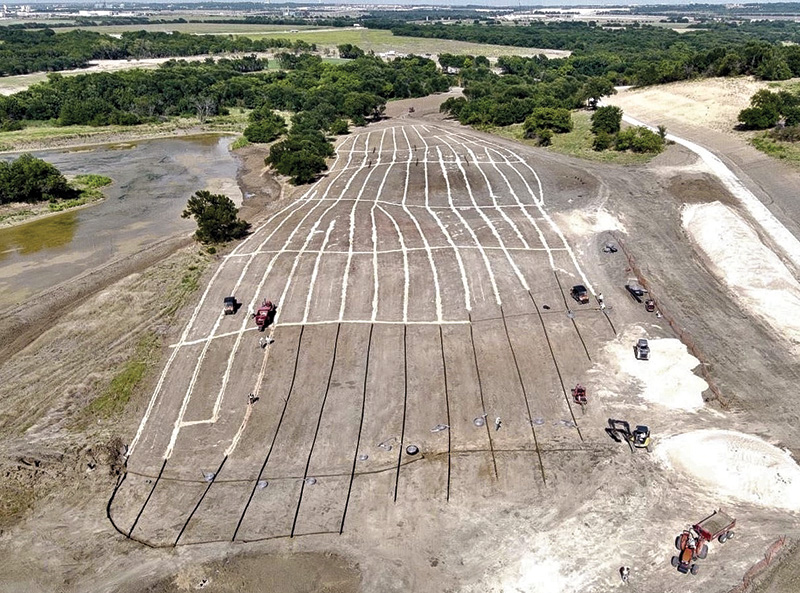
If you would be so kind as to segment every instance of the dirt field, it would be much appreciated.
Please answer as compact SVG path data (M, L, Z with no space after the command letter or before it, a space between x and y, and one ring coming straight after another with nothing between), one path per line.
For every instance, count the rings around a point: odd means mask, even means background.
M150 391L135 399L109 433L119 437L87 472L85 449L74 455L76 470L62 474L71 486L33 506L27 520L7 528L0 546L6 589L13 591L174 591L207 588L212 591L248 591L260 586L276 591L614 591L623 586L617 569L631 566L630 588L637 591L731 591L779 535L798 536L797 466L784 449L798 452L798 408L785 394L800 376L789 340L729 296L685 233L681 219L684 205L724 202L746 216L689 152L675 145L646 167L620 167L577 161L475 132L438 118L438 98L389 104L386 120L342 139L328 174L313 186L292 191L270 207L271 217L206 272L195 297L171 325L160 328L168 347L149 382ZM111 287L1 367L4 395L28 385L29 402L38 388L25 379L35 366L53 396L32 422L15 425L18 436L4 446L10 474L59 465L49 454L64 444L53 417L70 411L58 389L90 373L86 365L61 364L41 349L65 347L69 337L76 358L91 356L92 334L79 324L121 289ZM715 542L697 577L681 575L669 565L676 533L721 506L738 518L737 538L723 546ZM652 454L613 442L604 431L609 417L649 425L655 437ZM267 297L278 304L277 316L265 334L258 334L248 312ZM622 287L634 281L647 286L660 314L648 313ZM632 345L640 337L650 338L652 361L633 361ZM578 381L587 386L590 402L584 411L572 401L570 390ZM581 306L568 295L572 284L587 285L593 298ZM233 293L243 305L236 315L221 316L221 300ZM712 469L730 466L736 471L697 473L693 457ZM127 465L112 484L107 470L126 457ZM134 301L132 322L146 315L142 296ZM95 348L95 364L107 364L104 348ZM276 341L262 349L258 339L268 334ZM609 242L621 248L615 254L602 251ZM247 175L258 177L254 159Z

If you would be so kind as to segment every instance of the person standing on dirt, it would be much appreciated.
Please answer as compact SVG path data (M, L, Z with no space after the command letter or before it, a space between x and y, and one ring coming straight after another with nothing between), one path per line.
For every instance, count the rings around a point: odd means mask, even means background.
M620 575L623 582L623 583L627 583L629 578L630 568L627 566L622 566L620 569Z

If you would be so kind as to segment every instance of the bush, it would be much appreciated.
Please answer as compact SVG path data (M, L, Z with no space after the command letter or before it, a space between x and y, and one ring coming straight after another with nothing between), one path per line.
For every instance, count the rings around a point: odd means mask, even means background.
M539 130L550 130L556 133L563 133L570 132L573 128L573 124L570 113L568 109L541 107L543 108L535 108L525 120L523 126L526 137L532 137L536 135Z
M219 194L212 194L204 189L196 192L188 201L187 206L181 214L182 218L194 217L198 227L195 236L197 240L203 243L219 243L240 238L246 235L250 227L249 223L238 218L238 210L229 197Z
M600 130L595 136L592 147L596 151L602 151L607 149L611 147L614 141L613 136L604 131Z
M644 127L638 127L634 128L629 128L618 133L614 144L615 150L620 151L630 150L637 153L657 153L662 151L664 146L664 141L659 134Z
M743 129L758 130L766 129L774 126L777 122L779 118L779 113L770 105L765 107L752 107L743 109L739 114L737 118Z
M599 108L592 114L591 119L592 124L591 127L592 132L596 134L601 131L611 134L616 134L620 130L623 111L619 107L613 106L605 106Z

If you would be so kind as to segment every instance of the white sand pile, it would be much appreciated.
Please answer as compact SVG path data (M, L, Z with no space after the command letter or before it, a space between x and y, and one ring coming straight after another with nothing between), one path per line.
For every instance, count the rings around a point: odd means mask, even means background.
M586 235L608 231L618 231L626 234L626 230L622 222L602 208L592 212L580 209L574 210L567 214L562 213L554 214L553 217L558 223L560 227L568 229L570 233L580 235Z
M800 343L800 284L776 254L763 244L754 230L734 211L718 202L707 204L696 204L685 206L682 215L683 227L709 262L713 271L731 290L733 296L743 308L763 319L777 331L795 343Z
M656 449L657 459L669 467L691 477L719 495L749 503L795 511L800 511L800 468L790 454L754 436L732 431L714 430L701 430L683 434L661 441Z
M603 360L591 372L603 377L597 391L600 396L614 396L622 388L621 374L633 378L639 396L646 400L669 408L690 411L696 410L704 405L702 394L709 387L706 382L691 371L700 364L698 359L691 355L684 344L675 338L648 339L651 352L650 360L637 360L634 355L633 347L638 338L646 337L646 333L640 328L636 327L628 331L616 340L605 345ZM616 378L607 380L608 374Z

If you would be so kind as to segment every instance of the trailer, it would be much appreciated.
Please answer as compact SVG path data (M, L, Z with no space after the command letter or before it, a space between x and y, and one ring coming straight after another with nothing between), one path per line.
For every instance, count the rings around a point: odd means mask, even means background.
M676 537L675 546L680 551L678 555L672 557L671 563L680 572L684 574L690 573L696 575L700 567L695 561L705 559L708 553L708 544L715 539L722 544L734 537L735 519L721 510L717 510Z

